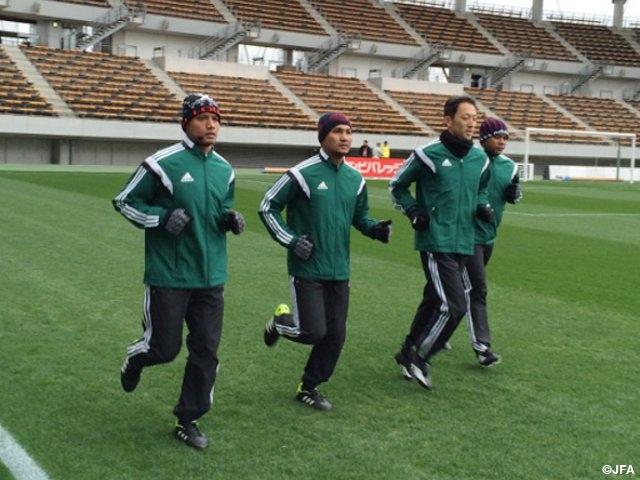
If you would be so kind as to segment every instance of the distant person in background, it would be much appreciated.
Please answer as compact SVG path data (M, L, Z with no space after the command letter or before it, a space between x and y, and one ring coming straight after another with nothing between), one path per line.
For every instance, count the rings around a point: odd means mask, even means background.
M373 152L372 151L371 147L369 145L367 140L364 140L362 145L360 146L359 151L359 156L362 157L371 157Z
M120 376L122 388L127 392L135 391L144 368L174 360L181 349L184 322L189 330L186 340L188 353L179 400L172 411L178 419L173 434L192 448L202 449L208 446L209 440L199 429L197 420L210 410L219 361L217 353L222 331L224 303L223 291L227 276L227 231L239 234L244 230L245 223L242 214L231 209L234 199L235 174L230 164L214 150L220 126L220 113L217 103L207 95L190 94L183 101L182 126L184 133L182 141L159 151L146 159L134 173L113 201L114 208L135 226L145 230L145 251L143 336L129 346Z
M494 218L492 222L486 222L475 218L475 242L474 253L467 262L467 270L471 285L469 310L467 317L472 347L481 366L489 367L498 364L502 357L491 350L491 339L486 305L487 287L485 269L492 255L498 227L501 221L506 203L517 204L522 198L517 165L510 159L502 154L506 147L509 137L507 126L502 120L495 118L486 118L480 126L480 142L490 160L490 180L488 190L490 204L494 210Z
M372 154L373 158L380 158L381 156L381 143L379 142L378 141L373 149Z
M287 262L292 302L292 311L285 305L279 305L264 329L264 343L269 347L274 346L280 336L297 343L313 345L295 395L296 400L314 409L329 411L333 406L318 390L319 385L329 380L335 369L346 338L346 326L350 287L350 234L352 226L372 239L387 243L391 233L391 220L377 221L369 215L368 193L365 181L360 173L345 162L345 155L350 151L352 140L351 122L343 113L331 112L321 116L318 122L318 139L321 146L319 153L292 167L267 190L259 207L259 215L272 238L288 250ZM286 209L286 221L281 213Z
M384 141L382 146L380 148L380 158L390 158L391 154L390 148L387 141Z

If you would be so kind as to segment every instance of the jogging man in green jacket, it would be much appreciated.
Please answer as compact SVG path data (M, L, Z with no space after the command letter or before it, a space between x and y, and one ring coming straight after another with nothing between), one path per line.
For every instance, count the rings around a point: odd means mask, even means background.
M217 351L221 335L224 309L223 290L227 277L226 232L240 234L244 229L245 222L241 214L233 210L235 176L231 165L214 150L220 125L220 113L217 103L207 95L193 94L186 97L183 102L182 127L185 133L182 141L157 152L145 160L130 178L113 202L115 209L134 225L145 230L145 251L143 336L128 347L127 355L121 370L121 385L126 392L132 392L138 385L143 368L172 361L181 350L183 321L187 324L189 332L186 342L189 353L184 373L181 394L173 412L177 419L174 435L191 447L200 449L208 446L208 438L200 431L196 421L210 409L218 366Z
M352 225L363 234L387 244L391 233L391 220L378 222L369 215L367 187L360 173L345 162L345 155L349 152L352 142L351 122L343 113L329 112L320 117L318 124L318 137L321 147L319 153L291 168L268 189L259 207L259 215L272 238L288 250L288 267L292 300L292 310L279 307L265 327L264 338L266 346L273 346L281 335L295 342L313 345L296 394L297 400L316 409L327 411L333 406L319 393L317 386L329 380L335 368L345 340L349 290L350 262L349 244ZM283 219L282 212L286 208L287 220Z
M444 346L466 312L470 286L464 265L474 250L474 221L476 216L485 221L492 221L493 212L488 202L489 161L484 151L472 144L477 115L475 100L468 96L457 96L448 99L444 106L444 121L447 128L434 143L416 149L401 166L388 185L393 205L408 216L415 231L415 249L419 250L426 281L422 299L402 348L394 357L402 368L404 377L408 379L415 378L423 388L432 388L429 359ZM415 183L416 198L411 195L410 186Z
M493 222L489 223L476 219L475 226L475 242L474 253L467 263L467 270L471 284L469 311L467 317L472 347L481 366L489 367L501 362L501 356L491 350L491 339L486 305L487 291L485 268L491 257L497 233L503 214L506 203L518 203L522 197L519 181L517 165L509 158L503 155L509 136L508 128L502 120L495 118L486 118L480 126L480 142L490 160L489 201L495 213Z

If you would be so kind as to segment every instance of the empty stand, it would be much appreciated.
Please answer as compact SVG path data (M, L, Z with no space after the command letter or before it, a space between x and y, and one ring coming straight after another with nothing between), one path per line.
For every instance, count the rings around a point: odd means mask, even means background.
M310 0L315 9L319 11L336 30L371 41L412 45L418 45L415 41L403 27L375 0L350 0L346 2L342 0Z
M223 124L231 126L275 128L300 129L315 129L315 121L283 95L265 79L257 79L241 77L232 77L207 74L196 74L181 72L167 72L184 91L191 93L199 92L208 93L219 103Z
M49 48L40 46L21 46L22 50L51 86L78 116L95 118L165 122L175 122L179 120L181 111L180 101L157 79L141 60L133 57L117 56L104 53Z
M555 108L547 103L540 97L533 93L491 89L466 88L465 90L498 116L514 127L524 131L525 127L550 128L569 130L586 130L584 128ZM602 143L593 138L578 135L562 134L535 133L530 137L534 140L552 142L588 143Z
M610 98L605 98L565 95L547 95L554 101L590 126L592 130L611 132L634 133L640 133L640 116L632 112L620 101ZM622 144L630 144L630 139L623 139Z
M417 92L398 91L386 90L385 92L417 118L437 132L445 128L443 117L443 108L444 104L450 95L442 94L416 93Z
M300 32L321 35L328 35L324 29L306 10L297 0L263 0L259 3L254 0L224 0L226 4L235 16L248 23L258 22L264 28Z
M393 5L407 23L429 43L444 45L452 49L497 54L501 53L473 24L463 17L457 15L451 10L444 8L398 2Z
M640 112L640 100L628 99L626 99L625 102L626 103L634 108L636 111Z
M53 110L50 104L44 100L40 94L33 86L13 62L4 50L0 46L0 113L10 114L56 116L57 115Z
M303 73L287 70L276 71L277 78L308 105L320 115L328 111L342 111L352 120L354 132L365 132L407 135L424 133L421 127L414 124L392 106L388 104L375 93L367 84L356 78L339 77L313 73Z
M508 48L511 53L525 57L529 57L562 61L577 61L579 60L554 37L548 33L544 27L535 24L529 19L511 16L483 13L476 13L482 26L488 31L503 45Z
M599 25L583 24L555 21L553 24L558 33L574 46L585 56L595 63L611 65L620 65L637 66L640 62L640 56L626 40L623 36L615 32L610 27Z
M136 8L142 3L145 7L148 14L160 15L172 17L178 17L204 21L209 21L219 23L227 23L225 19L222 15L215 7L210 0L125 0L125 4L130 8Z
M419 92L396 91L388 90L385 92L412 114L430 127L436 132L442 132L445 128L443 108L445 103L450 96L446 94L435 94ZM479 137L479 127L486 114L479 108L475 132L474 137Z

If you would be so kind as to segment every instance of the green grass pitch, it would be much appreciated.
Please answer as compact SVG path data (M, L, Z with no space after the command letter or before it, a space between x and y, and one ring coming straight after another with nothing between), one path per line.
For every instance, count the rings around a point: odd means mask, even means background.
M112 209L111 200L132 172L12 171L0 171L0 266L2 281L0 300L0 423L52 479L262 479L602 479L602 465L631 464L640 472L638 417L640 376L638 340L640 223L640 187L634 184L525 183L523 203L508 207L489 269L489 310L495 350L503 356L503 363L492 369L479 368L470 348L466 325L462 323L452 339L453 349L433 358L433 391L427 392L403 380L393 358L418 304L424 280L408 221L392 209L384 181L368 181L373 216L394 219L391 244L376 243L353 230L351 292L347 342L333 379L321 389L335 406L331 413L316 412L294 401L294 394L309 348L281 340L273 350L262 345L262 327L276 304L289 300L284 250L269 238L256 213L261 196L276 177L245 169L237 172L236 208L245 214L248 230L239 237L229 236L230 268L220 366L213 409L200 423L211 439L211 448L198 453L172 438L172 408L179 390L186 349L173 363L147 369L136 392L126 395L119 386L119 370L127 344L139 336L142 298L143 235ZM12 478L0 464L0 478Z

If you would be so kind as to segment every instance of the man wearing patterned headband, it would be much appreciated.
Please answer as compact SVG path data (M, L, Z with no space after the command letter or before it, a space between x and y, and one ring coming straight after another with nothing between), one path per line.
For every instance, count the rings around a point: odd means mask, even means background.
M267 346L274 346L280 336L295 342L313 345L296 394L296 400L315 409L327 411L333 407L316 388L321 384L328 381L334 371L346 337L346 324L349 295L350 256L349 246L351 226L375 240L388 243L391 232L391 220L377 221L369 215L367 186L360 173L344 161L352 145L351 123L343 113L330 112L321 116L318 123L318 137L321 147L319 153L291 168L268 189L259 207L259 215L273 239L288 250L288 266L292 303L292 310L286 305L279 305L264 329L264 341ZM286 222L281 214L287 209Z
M490 367L501 362L501 356L491 350L491 339L486 305L487 291L485 268L491 258L498 227L501 221L506 203L518 203L522 197L517 167L511 159L503 155L509 136L508 128L502 120L495 118L486 118L480 126L480 142L490 160L489 202L494 210L494 218L492 222L475 221L475 244L474 253L467 262L467 270L471 284L470 303L467 318L472 347L481 366Z
M233 209L235 178L231 165L213 149L218 137L221 116L217 103L207 95L193 93L184 99L181 125L184 132L182 141L159 151L147 158L134 173L113 201L114 208L135 226L145 230L145 251L143 336L128 347L126 358L121 369L121 386L127 392L135 391L144 368L172 361L181 350L183 322L189 330L186 342L189 353L186 364L180 397L173 410L177 423L173 434L193 448L201 449L208 446L208 439L200 430L196 421L210 410L218 367L217 351L221 337L224 305L223 291L227 278L227 231L239 234L244 230L244 217Z

